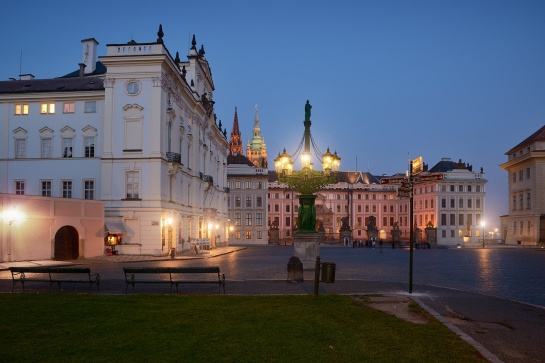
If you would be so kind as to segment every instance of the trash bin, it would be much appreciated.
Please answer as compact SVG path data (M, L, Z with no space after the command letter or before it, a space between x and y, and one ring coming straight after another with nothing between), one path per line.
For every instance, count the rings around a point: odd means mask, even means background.
M335 274L336 264L331 262L322 262L322 267L321 282L328 283L334 283L335 279Z

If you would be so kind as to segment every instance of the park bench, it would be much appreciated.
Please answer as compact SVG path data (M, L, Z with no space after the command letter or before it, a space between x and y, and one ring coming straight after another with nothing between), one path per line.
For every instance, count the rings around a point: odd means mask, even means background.
M51 288L52 285L57 283L60 291L61 283L88 283L91 288L94 283L99 291L100 277L99 273L91 274L90 268L80 267L9 267L13 279L12 292L19 281L25 291L25 282L48 282Z
M135 283L165 283L170 285L170 289L172 292L172 286L176 285L176 292L178 292L178 284L218 284L220 294L223 287L223 293L225 293L225 275L220 273L219 267L123 267L126 283L126 293L129 285L132 285L133 291ZM215 274L218 278L191 280L182 278L186 274L196 275L201 274Z

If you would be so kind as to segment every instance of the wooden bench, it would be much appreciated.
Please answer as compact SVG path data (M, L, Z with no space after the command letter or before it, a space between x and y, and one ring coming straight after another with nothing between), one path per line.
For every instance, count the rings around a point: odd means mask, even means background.
M50 289L53 284L57 283L60 291L61 283L88 283L91 288L94 283L99 291L100 277L99 273L91 274L90 268L80 267L9 267L13 279L12 292L19 281L25 291L25 282L48 282L50 285ZM78 279L74 276L79 276L82 277Z
M218 284L220 294L223 287L223 292L225 295L225 275L220 273L219 267L146 267L123 267L126 283L126 293L129 285L132 285L134 292L134 285L137 283L165 283L170 285L170 289L172 292L172 286L175 285L177 294L178 292L178 284ZM185 274L216 274L217 279L210 279L190 280L181 278ZM151 278L152 275L161 275L159 274L165 275L164 278ZM169 279L165 278L167 274Z

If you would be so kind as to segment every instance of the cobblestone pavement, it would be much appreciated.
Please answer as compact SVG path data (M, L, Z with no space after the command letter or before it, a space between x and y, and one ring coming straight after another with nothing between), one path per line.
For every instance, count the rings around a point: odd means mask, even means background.
M360 294L399 294L409 296L465 339L478 348L492 361L517 362L545 362L545 307L545 250L524 248L448 249L415 250L413 254L413 290L409 295L409 251L405 249L334 247L325 246L320 249L321 261L335 263L335 283L319 283L319 293ZM101 276L100 294L125 294L123 266L219 266L222 273L226 274L226 294L310 294L314 292L315 261L304 262L304 283L287 282L287 262L293 254L293 246L220 247L204 254L179 254L175 259L149 256L107 256L69 261L30 261L14 263L0 263L0 292L11 291L11 275L5 268L15 265L76 265L89 266L92 272L98 272ZM216 293L218 288L207 285L192 285L188 288L180 287L180 293ZM168 285L137 286L135 293L169 293ZM63 291L89 292L84 286L63 286ZM34 289L49 289L38 286Z

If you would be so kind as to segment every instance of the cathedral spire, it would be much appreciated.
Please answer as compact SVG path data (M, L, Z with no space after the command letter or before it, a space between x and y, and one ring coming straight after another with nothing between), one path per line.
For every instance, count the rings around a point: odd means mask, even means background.
M252 134L252 139L248 142L246 151L246 155L249 160L257 167L262 168L268 168L267 156L266 145L263 138L261 136L261 132L259 124L258 107L256 103L255 109L254 126Z
M242 142L241 135L239 129L238 120L237 107L235 107L235 111L232 131L230 136L230 140L229 155L243 155L242 148Z

